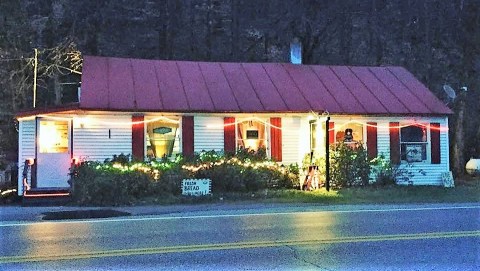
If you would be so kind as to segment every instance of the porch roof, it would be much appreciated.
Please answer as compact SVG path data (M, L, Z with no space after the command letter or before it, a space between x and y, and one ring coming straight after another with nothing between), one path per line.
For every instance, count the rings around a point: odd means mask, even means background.
M282 112L322 112L327 111L332 114L448 114L453 113L437 97L409 72L401 67L368 67L346 66L300 65L285 63L240 63L151 60L90 56L84 56L80 108L87 109L120 111L193 112L237 112L241 113Z

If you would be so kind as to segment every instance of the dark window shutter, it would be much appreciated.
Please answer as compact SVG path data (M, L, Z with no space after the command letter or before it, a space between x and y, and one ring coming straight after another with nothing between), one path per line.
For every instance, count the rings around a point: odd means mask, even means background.
M145 141L144 120L144 116L132 116L132 155L134 160L144 161L144 147Z
M328 132L329 134L329 143L330 145L335 143L335 132L334 128L335 126L334 122L329 122Z
M397 122L390 122L390 151L390 159L393 164L400 164L400 134L399 123Z
M377 157L378 156L377 145L377 123L373 122L368 122L367 125L367 143L366 141L367 147L367 151L368 159L373 159Z
M194 117L192 116L183 116L182 119L182 154L185 156L193 156L194 152Z
M431 123L430 126L431 146L431 163L434 164L439 164L441 163L440 142L440 124L438 123Z
M276 161L278 162L282 161L282 133L281 126L282 128L281 118L270 118L270 123L272 126L270 127L271 141L270 143L271 147L271 158Z
M235 118L231 117L225 117L224 120L224 152L227 153L234 153L236 149L235 138Z

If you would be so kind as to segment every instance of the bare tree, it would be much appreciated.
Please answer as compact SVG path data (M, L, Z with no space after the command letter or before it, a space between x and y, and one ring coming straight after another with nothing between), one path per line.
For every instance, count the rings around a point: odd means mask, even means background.
M51 102L47 94L52 87L54 96L53 103L57 105L61 103L63 93L60 84L60 77L69 74L81 74L82 64L81 52L77 48L76 44L71 39L67 39L56 46L52 48L42 49L38 50L36 57L25 58L25 62L16 69L11 72L9 78L12 83L16 93L15 98L16 102L22 104L20 101L28 101L29 94L34 87L33 85L36 80L38 92L45 97L40 97L47 105ZM35 68L36 70L36 79L35 76Z

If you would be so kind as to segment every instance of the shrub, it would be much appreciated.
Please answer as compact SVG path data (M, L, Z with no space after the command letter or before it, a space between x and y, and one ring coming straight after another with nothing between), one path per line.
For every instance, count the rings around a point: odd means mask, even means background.
M259 148L257 151L247 148L240 147L236 152L235 157L241 161L263 161L267 160L266 149L264 148Z
M273 161L261 160L263 153L241 150L241 160L236 157L227 158L223 154L212 151L199 153L187 159L180 156L174 161L167 161L129 162L129 157L122 155L107 160L103 163L93 162L83 162L71 169L71 180L73 184L73 198L79 204L112 205L129 204L150 196L176 196L181 194L181 184L183 179L194 178L207 178L212 180L212 192L253 192L267 188L293 188L297 182L299 170L297 164L286 167L279 165Z
M370 161L371 168L371 172L375 180L374 185L392 185L396 184L396 177L397 167L393 165L389 159L386 159L384 155L381 155Z
M192 177L201 179L206 178L212 180L212 193L223 192L253 192L267 188L293 188L298 181L298 166L295 165L286 167L279 165L275 162L265 159L266 154L265 149L259 149L257 152L249 149L239 149L236 156L226 155L220 154L213 151L205 152L196 155L194 160L189 163L186 163L183 167L192 173Z
M153 188L152 195L160 195L164 194L173 195L181 195L181 188L182 180L189 178L187 172L179 167L174 167L164 171L164 172L159 179L153 182Z
M393 164L388 158L387 160L383 154L379 156L370 161L371 168L371 172L375 180L374 184L379 185L394 185L401 182L409 184L411 180L415 175L416 172L424 176L426 175L425 171L421 169L414 170L414 165L410 163L405 164L400 166Z
M331 185L338 188L362 185L368 185L369 180L370 166L368 162L366 149L364 147L362 143L347 144L340 142L331 147L330 165L331 167Z
M150 195L152 190L152 184L150 175L143 172L135 171L122 172L116 169L105 167L101 167L101 163L91 162L85 162L71 170L74 172L72 177L73 185L72 194L75 201L79 204L112 205L118 205L129 204L140 198Z

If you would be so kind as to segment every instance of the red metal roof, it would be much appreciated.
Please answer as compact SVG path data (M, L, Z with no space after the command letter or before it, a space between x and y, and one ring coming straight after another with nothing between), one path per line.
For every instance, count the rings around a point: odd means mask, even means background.
M80 108L85 109L172 112L241 112L245 113L268 112L327 112L335 114L452 114L451 110L446 106L409 72L402 67L368 67L299 65L287 63L239 63L148 60L85 56L83 65L82 86Z

